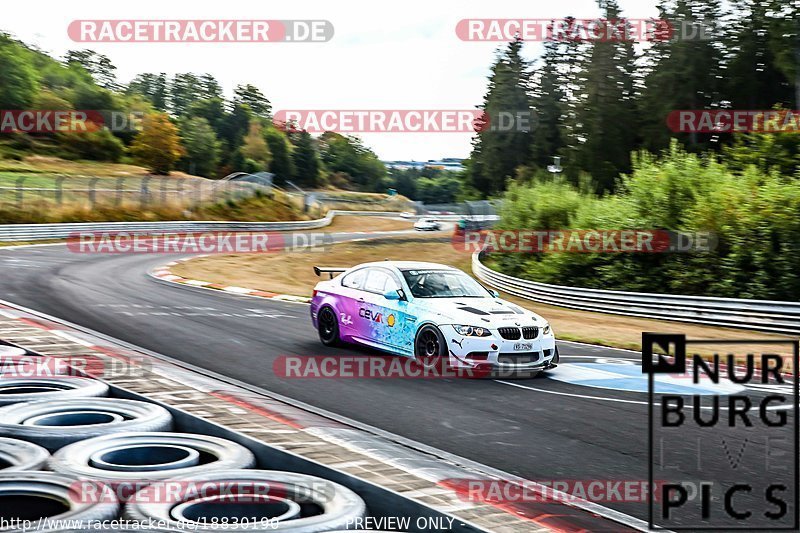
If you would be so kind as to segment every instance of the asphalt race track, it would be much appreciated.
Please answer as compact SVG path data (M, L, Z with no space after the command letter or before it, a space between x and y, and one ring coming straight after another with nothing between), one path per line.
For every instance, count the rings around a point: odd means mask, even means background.
M0 250L0 298L61 318L166 355L248 383L531 480L646 480L648 475L646 394L640 390L645 381L636 363L640 358L639 353L560 342L562 364L554 376L512 381L449 379L286 379L273 374L273 363L277 357L369 353L358 349L326 349L319 342L310 322L307 305L254 298L158 282L147 275L148 270L180 256L150 255L94 255L73 253L61 245ZM646 520L646 504L610 502L602 504ZM597 382L597 375L581 373L586 363L594 364L609 381ZM708 471L723 467L724 456L709 454ZM353 235L337 235L337 240L357 237ZM622 376L615 375L615 368L622 369Z

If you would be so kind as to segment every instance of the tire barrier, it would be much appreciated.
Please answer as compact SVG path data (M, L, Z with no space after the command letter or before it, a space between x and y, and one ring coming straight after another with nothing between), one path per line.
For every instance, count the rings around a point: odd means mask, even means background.
M0 408L0 436L23 439L41 445L52 452L78 441L119 432L151 432L170 431L172 427L172 416L166 409L158 405L141 401L110 398L79 398L63 400L56 402L36 402L15 404Z
M119 515L120 507L111 489L100 484L79 480L73 477L47 472L16 472L10 473L0 472L0 522L21 521L25 520L37 522L41 519L47 519L51 521L99 521L115 519ZM62 525L44 523L42 528L35 531L48 532L64 531ZM79 489L87 489L91 483L93 492L99 497L85 498ZM1 530L5 533L21 533L30 529L17 529L12 526Z
M102 436L74 443L57 451L49 461L50 470L83 478L98 480L114 485L126 482L140 482L144 480L159 480L177 477L202 476L207 472L253 468L257 461L249 449L237 443L217 437L196 434L178 433L126 433Z
M101 381L87 378L65 377L55 377L51 378L41 377L27 378L14 375L2 374L0 378L0 406L24 402L46 401L50 402L66 400L77 398L100 397L107 396L110 388ZM17 369L23 372L25 363Z
M22 440L7 438L0 438L0 473L4 473L24 471L33 471L42 469L46 464L50 456L48 451L42 447Z
M125 507L124 518L141 521L152 520L167 527L152 529L159 532L184 530L223 531L221 524L225 521L225 531L249 531L253 532L282 531L294 533L311 533L344 529L366 514L365 502L355 493L343 486L318 477L279 471L253 470L230 470L214 472L197 478L173 478L163 483L187 486L202 483L205 488L216 483L219 488L201 491L187 490L174 500L156 502L156 496L163 488L155 484L143 489Z

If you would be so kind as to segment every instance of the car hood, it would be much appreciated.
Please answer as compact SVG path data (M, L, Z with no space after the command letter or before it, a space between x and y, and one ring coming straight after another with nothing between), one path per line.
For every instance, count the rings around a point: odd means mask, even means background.
M417 298L414 303L420 308L439 316L439 323L480 326L494 328L506 326L545 325L546 321L539 315L502 299L489 297L485 298L470 298Z

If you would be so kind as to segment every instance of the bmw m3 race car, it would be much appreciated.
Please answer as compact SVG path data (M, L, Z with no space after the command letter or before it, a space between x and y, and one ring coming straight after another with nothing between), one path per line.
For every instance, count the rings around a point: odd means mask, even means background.
M310 310L313 323L323 344L330 346L344 342L364 345L415 359L426 366L442 362L450 368L477 371L475 375L530 377L556 366L559 358L554 335L549 323L540 316L500 298L464 272L449 266L431 263L399 261L382 261L362 264L349 268L313 267L318 276L327 273L332 278L319 282L314 289Z

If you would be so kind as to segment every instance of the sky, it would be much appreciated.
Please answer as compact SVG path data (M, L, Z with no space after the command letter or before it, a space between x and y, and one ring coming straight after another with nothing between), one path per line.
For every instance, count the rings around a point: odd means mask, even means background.
M500 43L460 41L455 32L457 21L467 18L594 18L601 14L594 0L407 0L395 3L358 0L312 0L278 2L273 0L192 0L139 0L135 2L110 2L106 0L40 0L36 2L14 2L14 10L4 10L0 29L59 58L68 50L90 48L109 57L116 66L119 82L126 83L141 72L183 72L210 73L218 79L229 98L237 84L248 83L258 86L271 101L274 110L317 109L472 109L481 103L487 87L487 76ZM79 43L71 41L66 30L71 21L88 19L268 19L324 19L332 22L336 35L326 43ZM425 160L469 156L471 137L470 133L363 133L358 136L384 160ZM643 18L656 16L655 0L619 0L624 17ZM528 60L540 54L541 44L527 43L523 52Z

